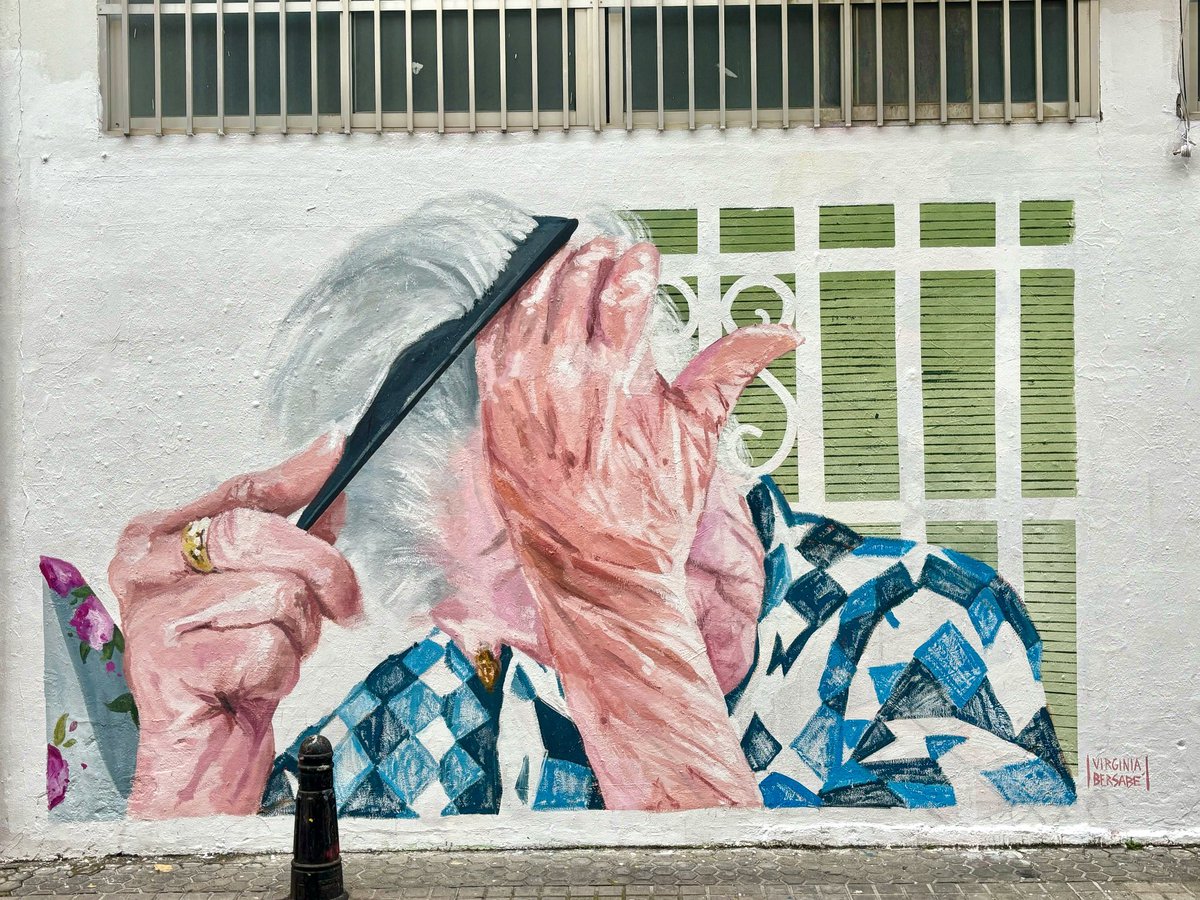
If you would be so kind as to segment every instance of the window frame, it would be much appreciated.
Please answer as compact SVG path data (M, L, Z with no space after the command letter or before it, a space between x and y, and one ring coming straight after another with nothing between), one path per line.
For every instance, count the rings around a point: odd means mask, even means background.
M102 129L111 134L306 132L397 131L473 132L478 130L619 129L771 128L911 124L1006 123L1090 120L1099 119L1098 0L1068 0L1068 64L1076 67L1077 79L1069 79L1066 103L1041 100L1042 66L1040 49L1035 56L1039 100L1026 103L1012 101L1006 35L1005 102L979 103L979 65L973 64L973 102L953 104L946 99L944 31L941 100L937 103L915 101L913 10L919 5L937 5L944 12L946 0L813 0L814 20L822 8L838 8L841 43L841 105L756 107L757 67L752 67L751 109L699 109L694 106L694 63L689 66L692 109L664 108L661 85L662 57L661 14L658 47L659 109L630 111L632 60L622 52L629 39L632 8L714 7L720 10L719 58L724 59L724 10L739 7L756 7L788 5L789 0L265 0L102 0L98 6ZM500 111L384 112L380 107L379 16L384 12L405 12L410 37L412 12L433 11L440 22L445 12L480 10L525 11L533 9L562 11L574 19L575 108L568 108L564 65L564 108L538 108L535 86L533 111L505 110L503 89ZM249 66L249 115L224 114L223 65L217 65L217 115L191 115L193 96L190 24L196 16L246 15L248 23L261 14L319 14L339 15L340 113L328 114L283 109L286 115L258 115L254 108L255 66ZM907 104L878 102L872 105L853 104L854 63L851 48L855 7L872 7L878 11L885 5L905 6L909 13L909 96ZM155 116L129 118L130 94L128 67L130 16L152 15L155 29ZM186 17L185 93L190 111L182 117L161 115L161 21L172 14ZM352 15L374 14L376 111L353 110ZM310 25L312 60L317 58L316 28ZM1039 49L1041 0L1033 0L1039 15L1035 33ZM316 66L311 66L313 106L316 102ZM217 54L221 57L224 28L217 28ZM285 82L286 51L280 54L281 80ZM970 0L977 35L978 0ZM249 54L254 55L254 27L249 28ZM407 84L408 109L412 108L412 75ZM972 39L972 58L978 60L978 43ZM1196 59L1194 28L1189 50ZM755 54L754 29L751 25L751 56ZM786 41L782 72L787 79ZM1006 21L1011 0L1003 0ZM726 76L721 74L722 103ZM813 69L820 65L818 46ZM411 41L407 63L411 72Z

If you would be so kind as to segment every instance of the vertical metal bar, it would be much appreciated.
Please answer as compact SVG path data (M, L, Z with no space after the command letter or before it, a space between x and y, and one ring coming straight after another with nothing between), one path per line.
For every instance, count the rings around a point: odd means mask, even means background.
M568 0L562 0L561 19L561 40L562 46L561 50L562 64L562 130L566 131L570 128L569 115L569 26L568 16L573 15L569 8Z
M1067 30L1067 78L1068 100L1068 121L1073 122L1077 119L1077 96L1076 85L1077 77L1076 54L1076 0L1066 0Z
M406 119L406 126L409 133L414 131L415 112L414 108L413 71L413 53L412 0L405 0L405 75L407 112Z
M538 69L539 57L538 32L538 5L537 0L530 0L531 7L530 11L531 21L531 99L532 129L536 132L540 127L540 121L538 87L539 73Z
M941 124L948 124L948 100L947 23L946 0L938 0L939 4L939 108Z
M129 0L122 0L121 7L122 52L123 68L123 92L125 113L123 117L123 133L126 137L130 134L132 114L130 66L130 35L129 14L128 10Z
M591 77L592 97L592 121L595 132L601 131L604 116L603 103L603 72L605 64L604 44L602 37L604 23L602 17L600 0L593 0L590 26L591 30L590 34L592 51Z
M1003 0L1002 4L1003 20L1002 34L1003 58L1003 117L1006 124L1012 122L1011 73L1011 15L1010 0Z
M216 48L217 64L216 69L217 83L216 87L217 97L217 132L220 136L225 134L225 105L224 88L225 84L224 33L224 21L223 0L216 0L215 10Z
M436 62L437 124L437 130L439 134L445 132L444 72L443 0L436 0L435 5ZM501 91L502 127L504 122L504 57L505 53L504 44L504 4L501 0L500 11Z
M664 76L664 53L663 44L664 40L663 9L662 0L656 0L656 66L657 88L657 127L660 131L665 129L665 99Z
M477 130L477 111L475 61L475 13L474 0L467 0L467 7L468 91L468 130L473 133ZM501 58L502 67L505 61Z
M499 20L499 52L500 60L499 75L500 127L502 132L507 130L508 125L507 116L507 54L506 31L506 0L499 0L498 16ZM438 0L440 6L441 0Z
M351 130L352 111L352 96L351 33L352 21L350 7L350 0L342 0L340 38L341 107L342 115L342 129L344 134L349 134Z
M719 113L718 120L719 128L723 130L726 126L726 49L725 18L725 0L718 0L718 35Z
M909 124L916 124L916 65L915 42L915 23L914 0L907 0L907 20L908 84L908 118Z
M687 43L688 49L687 54L688 76L688 126L691 131L696 128L695 99L695 38L694 15L694 0L687 0Z
M192 0L184 0L185 34L185 133L190 136L194 133L193 117L194 103L194 82L193 23Z
M876 93L876 126L882 126L885 121L884 103L883 18L883 7L882 0L875 0L875 71Z
M978 0L971 0L971 55L972 77L972 121L977 125L980 121L980 85Z
M248 69L248 97L249 133L253 134L257 133L256 82L257 57L256 46L256 23L255 0L247 0L247 26L248 42L247 47Z
M779 0L781 23L781 43L782 113L782 127L786 130L790 125L789 69L788 66L789 47L788 40L788 0Z
M758 109L757 44L757 9L756 0L749 0L750 77L751 129L758 129Z
M315 135L319 132L318 77L318 11L317 6L318 0L308 0L310 19L310 90L311 126L310 132Z
M161 136L163 132L162 127L162 54L161 31L161 0L153 0L153 32L154 54L154 103L155 131L156 135Z
M632 40L632 7L631 0L625 0L623 15L623 34L624 44L623 49L625 125L627 131L631 131L633 127Z
M286 10L285 0L279 0L279 98L280 120L280 132L286 134L288 113L287 100L287 43Z
M1035 21L1034 32L1035 54L1036 111L1036 121L1040 124L1044 119L1043 65L1043 13L1042 0L1034 0Z
M852 22L853 13L851 0L843 0L842 9L842 42L841 91L844 123L847 127L852 125L852 117L853 53Z
M821 121L820 34L819 8L821 0L812 0L812 48L813 70L813 93L812 97L813 109L813 121L814 127L821 127Z
M373 11L373 45L375 117L375 129L377 133L382 133L383 128L382 111L382 74L381 51L381 0L375 0Z

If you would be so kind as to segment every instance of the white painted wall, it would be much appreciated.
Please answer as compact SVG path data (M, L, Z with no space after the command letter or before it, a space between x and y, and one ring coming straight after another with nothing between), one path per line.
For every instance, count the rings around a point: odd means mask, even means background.
M918 200L1073 198L1078 206L1076 237L1079 446L1078 619L1080 756L1148 756L1154 777L1151 791L1081 788L1075 807L1019 810L981 820L969 805L941 813L847 810L659 814L565 813L496 819L343 823L343 847L749 842L982 842L1199 838L1200 640L1197 636L1195 544L1200 540L1200 393L1195 376L1200 329L1200 192L1195 163L1175 158L1175 0L1105 0L1101 14L1102 122L1065 125L646 133L174 137L121 139L99 133L96 20L89 6L57 0L0 0L0 122L3 126L0 342L0 588L4 602L0 631L0 799L5 857L80 852L283 849L290 845L291 821L258 819L50 826L44 796L40 552L73 560L99 589L121 523L147 507L175 505L230 474L270 463L284 452L262 428L260 369L273 328L295 297L362 231L449 189L488 188L537 211L564 212L599 205L622 207L814 206L823 202L893 203L911 211ZM311 720L393 646L386 635L330 631L284 715Z

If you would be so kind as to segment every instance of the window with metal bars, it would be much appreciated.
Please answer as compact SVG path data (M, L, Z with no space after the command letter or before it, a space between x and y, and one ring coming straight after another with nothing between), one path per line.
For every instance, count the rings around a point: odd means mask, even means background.
M1097 29L1099 0L703 0L118 0L99 5L105 127L118 133L399 130L475 131L480 129L767 127L873 124L1072 120L1098 115Z

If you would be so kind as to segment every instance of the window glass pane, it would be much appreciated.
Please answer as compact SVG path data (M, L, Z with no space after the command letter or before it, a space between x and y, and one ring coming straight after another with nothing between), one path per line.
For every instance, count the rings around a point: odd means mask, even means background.
M154 117L154 60L153 15L129 15L129 66L130 112L132 117Z
M657 29L656 10L648 7L634 7L631 11L631 36L633 103L635 110L657 110Z
M820 15L821 100L824 107L836 107L841 105L842 48L841 31L841 9L827 5L821 8Z
M407 112L406 44L405 17L403 11L383 11L381 15L380 28L382 100L382 108L384 112ZM414 76L414 92L416 80Z
M812 19L812 9L810 5L787 5L788 45L788 77L789 103L791 107L803 108L813 106Z
M248 22L246 14L224 14L224 111L227 116L245 116L249 114L249 69L248 46Z
M543 9L538 11L538 80L539 108L543 110L561 110L563 105L563 85L562 10ZM568 32L567 38L568 92L569 109L574 109L574 14L567 14Z
M1010 5L1011 41L1010 49L1011 65L1011 89L1013 102L1033 103L1036 98L1036 71L1035 14L1032 0L1013 0Z
M751 66L749 32L749 7L725 6L725 71L726 109L750 109Z
M859 5L854 8L854 37L855 41L854 64L854 80L853 103L857 105L874 105L876 101L876 12L873 6Z
M719 95L718 11L716 7L696 7L694 14L695 44L695 101L697 109L716 110L719 105Z
M506 85L508 110L528 111L532 109L532 48L531 19L529 10L511 10L506 15L505 23L506 45Z
M339 114L341 110L340 28L340 14L336 12L318 13L318 91L319 113L324 114Z
M969 3L947 4L946 28L947 32L947 99L949 103L967 103L971 101L972 74L971 57L971 19Z
M682 7L668 7L663 9L664 103L666 109L684 110L688 109L688 53L687 10ZM633 24L637 24L639 20L635 18Z
M308 13L286 13L286 26L287 111L289 115L306 115L311 113L311 82L310 17Z
M183 14L161 15L161 40L163 56L161 69L162 79L162 94L163 116L182 117L186 115L186 91L185 24Z
M352 30L351 34L352 52L352 109L356 112L373 112L375 107L374 56L374 22L373 13L367 12L352 13Z
M442 28L444 78L443 95L445 111L465 112L469 109L468 26L466 10L444 12ZM482 23L480 14L476 12L476 53L479 51L479 35ZM414 50L423 45L417 39L414 32ZM429 55L433 55L436 51L432 46Z
M782 103L782 54L781 15L779 5L758 5L757 10L757 33L758 103L760 108L779 108Z
M1002 2L979 2L978 7L979 37L979 65L980 99L982 103L998 103L1004 100L1003 27Z
M287 13L287 71L288 115L311 115L311 68L312 54L310 38L310 13ZM340 110L340 40L339 13L331 12L317 15L317 64L318 114L338 114Z
M1065 0L1043 0L1042 9L1043 37L1043 96L1047 102L1063 102L1067 101L1068 73L1067 9Z
M890 105L906 105L908 101L908 33L907 10L904 5L892 4L884 4L883 21L884 103Z
M193 111L195 116L215 116L217 112L216 75L216 14L194 14L193 19Z
M256 115L277 116L280 112L279 69L279 17L277 13L256 13L255 18L255 56L256 74L255 81ZM164 107L166 102L164 94Z
M925 3L914 6L916 93L917 103L940 103L940 54L940 13L936 4Z
M438 77L436 51L437 33L434 11L414 11L412 15L413 57L413 109L418 112L437 112L437 85ZM480 14L476 13L477 27Z

